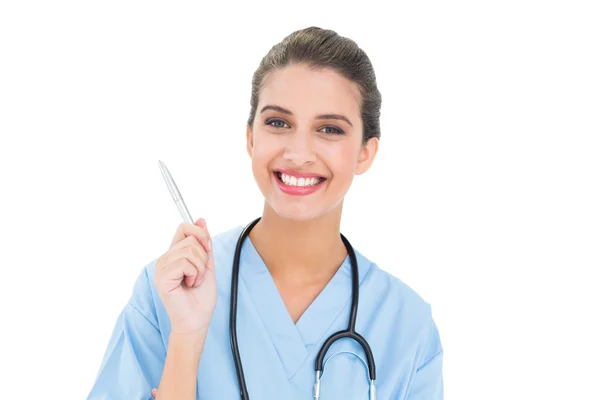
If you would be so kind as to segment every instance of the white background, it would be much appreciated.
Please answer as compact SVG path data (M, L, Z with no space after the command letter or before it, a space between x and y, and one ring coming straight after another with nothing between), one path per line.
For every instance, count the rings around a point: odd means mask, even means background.
M245 149L245 123L248 115L252 73L269 49L294 30L313 25L331 29L356 41L372 59L383 98L380 151L370 172L357 178L346 200L342 230L362 253L407 283L432 305L445 350L444 373L446 399L600 399L600 344L598 270L600 266L600 60L600 16L592 1L486 1L424 2L271 2L239 3L108 1L3 1L0 6L0 217L1 397L13 399L84 399L91 387L118 313L130 296L134 281L143 266L165 251L181 219L156 164L162 158L172 173L194 218L205 217L213 234L247 223L262 212L262 197L256 186Z

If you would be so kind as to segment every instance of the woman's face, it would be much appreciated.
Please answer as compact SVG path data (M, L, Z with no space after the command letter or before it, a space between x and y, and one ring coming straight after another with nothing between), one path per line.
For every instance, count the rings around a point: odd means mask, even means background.
M312 70L304 65L293 65L269 73L260 94L252 131L247 130L247 149L252 161L253 174L269 206L281 217L299 220L307 220L322 216L341 206L355 174L361 174L369 168L377 150L377 139L371 139L367 145L362 145L362 122L359 109L361 100L360 92L354 83L330 69Z

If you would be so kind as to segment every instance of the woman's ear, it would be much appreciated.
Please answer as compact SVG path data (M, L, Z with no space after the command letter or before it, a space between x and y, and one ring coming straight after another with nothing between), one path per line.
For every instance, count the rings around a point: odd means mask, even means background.
M357 176L358 175L362 174L368 170L372 164L378 150L378 138L374 137L369 139L367 143L361 146L358 161L356 172Z
M247 125L246 135L247 145L247 150L248 154L252 159L253 141L253 135L249 125Z

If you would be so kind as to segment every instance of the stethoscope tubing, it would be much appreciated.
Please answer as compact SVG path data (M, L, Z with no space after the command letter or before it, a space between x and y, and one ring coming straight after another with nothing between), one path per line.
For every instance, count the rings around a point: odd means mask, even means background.
M351 260L352 268L352 302L348 325L347 329L334 333L325 341L318 354L315 361L315 369L318 381L323 371L323 363L325 355L333 343L339 339L348 338L353 339L361 345L367 358L368 371L372 389L374 391L374 382L376 378L376 370L374 358L370 347L366 339L361 336L355 329L358 307L359 290L358 267L355 253L349 241L341 234L340 234ZM231 282L230 307L230 343L238 380L241 400L249 400L249 396L246 385L237 339L237 309L239 269L242 245L252 228L262 219L259 217L247 225L243 230L238 239L234 255ZM372 398L374 398L374 393L372 393Z

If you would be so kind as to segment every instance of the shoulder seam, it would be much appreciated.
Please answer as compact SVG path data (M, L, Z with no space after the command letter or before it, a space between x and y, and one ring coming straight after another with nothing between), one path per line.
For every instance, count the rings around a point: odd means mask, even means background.
M147 317L137 308L130 302L128 302L127 305L131 307L134 310L140 315L158 331L160 332L159 328Z
M437 354L427 361L421 366L416 370L417 373L422 369L424 368L433 361L437 358L443 354L443 350L440 350Z
M150 280L148 273L148 267L144 268L144 274L148 285L150 290L150 295L152 303L153 308L156 310L156 303L155 296L152 290L153 286L154 286L154 282ZM147 319L146 316L141 313L141 311L136 309L141 314ZM161 328L155 326L159 331L160 329ZM157 260L154 261L155 265ZM157 318L158 320L158 315Z

